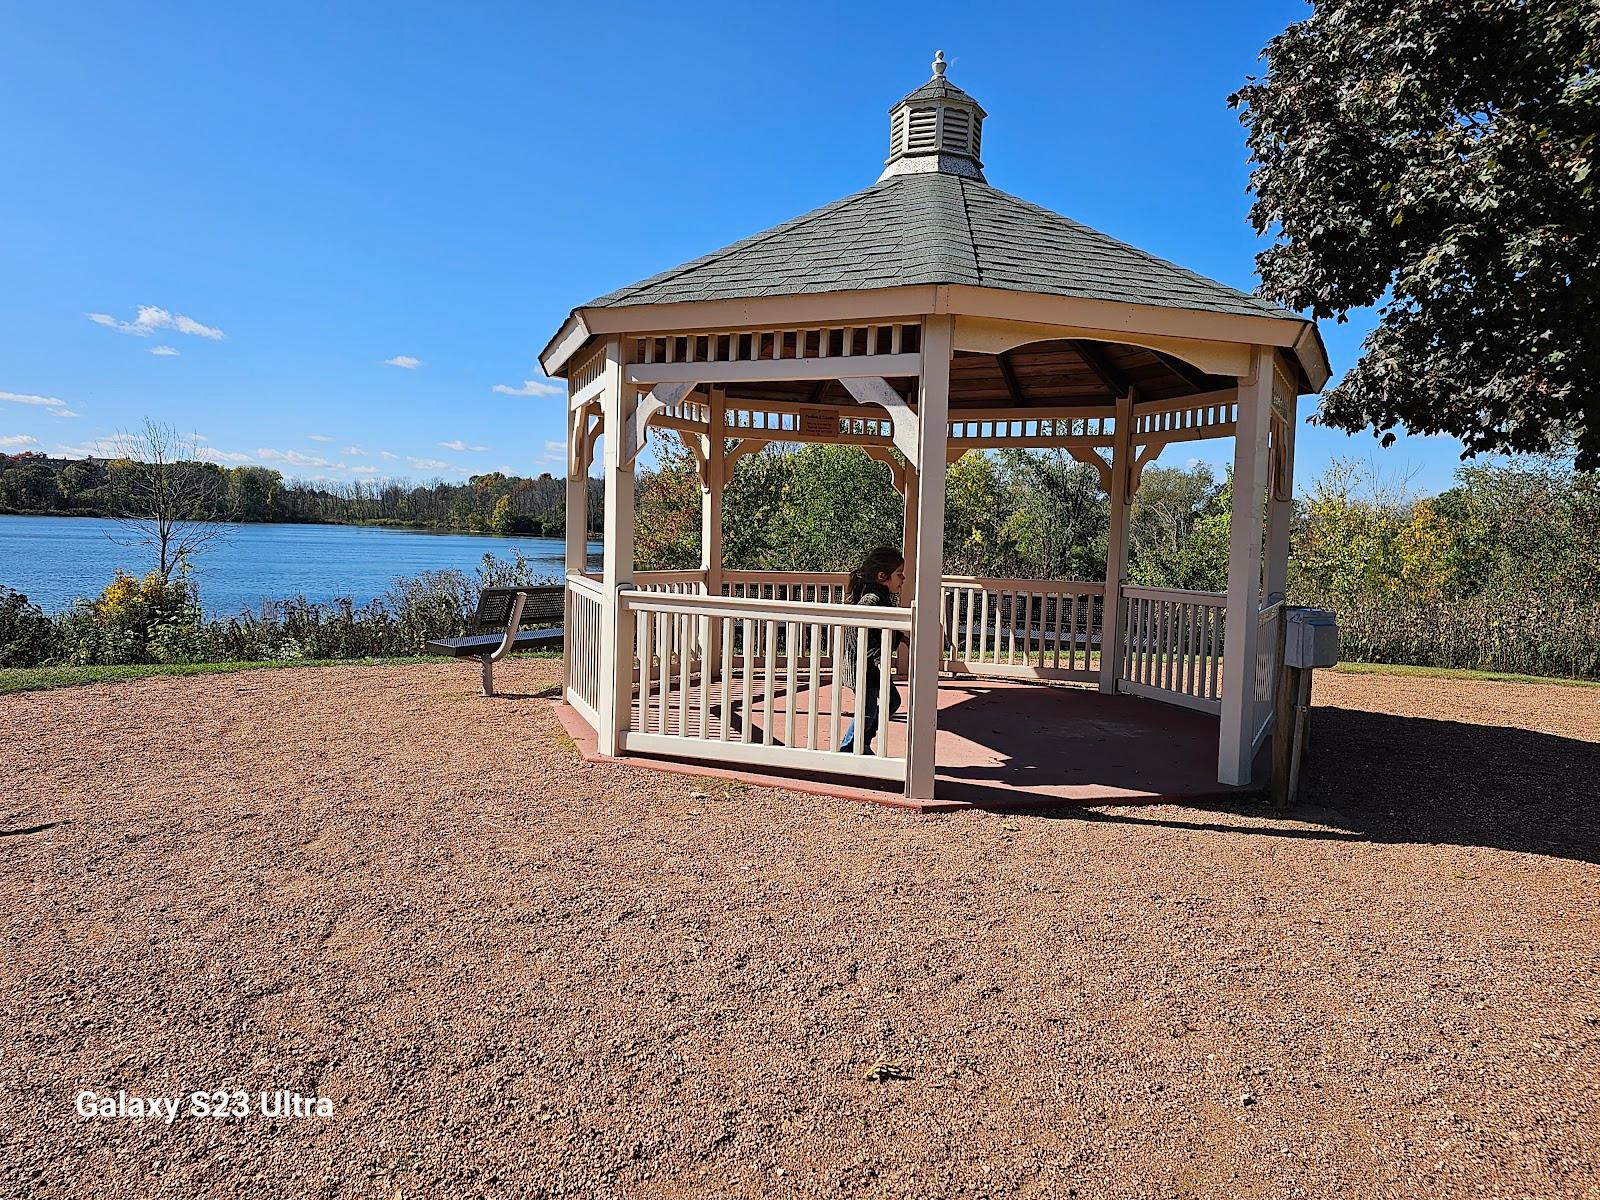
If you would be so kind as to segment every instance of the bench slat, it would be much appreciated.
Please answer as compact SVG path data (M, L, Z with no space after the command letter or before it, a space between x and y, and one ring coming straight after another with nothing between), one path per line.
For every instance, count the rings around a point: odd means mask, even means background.
M487 588L480 590L477 608L472 618L471 627L476 633L494 629L503 631L511 615L516 598L519 593L526 596L521 620L523 624L549 624L564 620L565 590L563 584L533 587Z
M428 652L437 655L460 658L482 657L494 651L502 642L504 634L487 634L443 639L430 640L426 645ZM564 641L564 629L519 630L512 649L518 650L557 645Z

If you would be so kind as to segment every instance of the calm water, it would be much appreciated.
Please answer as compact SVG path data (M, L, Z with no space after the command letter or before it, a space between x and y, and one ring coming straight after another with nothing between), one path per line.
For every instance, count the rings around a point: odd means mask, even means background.
M559 538L501 537L343 526L246 524L228 526L196 561L194 573L206 612L213 617L258 608L262 601L302 595L319 602L349 596L359 605L382 595L397 576L410 576L425 570L457 569L473 575L486 552L507 559L519 548L538 572L558 579L564 572L564 544ZM111 539L128 535L117 523L106 519L0 515L0 583L25 593L48 612L65 608L75 597L98 595L118 567L139 575L151 567L149 548L121 546ZM599 555L599 543L590 543L591 557Z

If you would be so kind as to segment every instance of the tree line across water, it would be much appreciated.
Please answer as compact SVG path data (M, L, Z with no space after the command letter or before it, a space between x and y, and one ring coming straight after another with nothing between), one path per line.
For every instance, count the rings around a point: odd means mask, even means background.
M336 482L287 479L278 470L261 466L226 466L189 459L173 464L185 477L175 482L185 498L184 518L243 523L325 523L385 525L484 533L564 537L566 500L565 479L547 473L530 478L496 472L470 476L465 482L386 480ZM121 517L147 482L149 465L132 457L64 459L27 452L0 456L0 513ZM601 512L597 480L591 480L591 532L597 532Z

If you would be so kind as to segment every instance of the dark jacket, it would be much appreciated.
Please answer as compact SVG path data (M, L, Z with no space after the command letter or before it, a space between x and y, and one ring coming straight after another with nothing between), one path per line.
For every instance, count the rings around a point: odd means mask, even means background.
M874 630L868 630L866 654L869 680L875 683L880 662L880 634ZM844 641L843 660L848 678L854 679L855 659L858 631L851 628L845 628L840 631ZM863 605L892 606L893 596L885 591L865 590L857 603ZM897 649L904 639L904 635L898 630L892 634L892 648Z

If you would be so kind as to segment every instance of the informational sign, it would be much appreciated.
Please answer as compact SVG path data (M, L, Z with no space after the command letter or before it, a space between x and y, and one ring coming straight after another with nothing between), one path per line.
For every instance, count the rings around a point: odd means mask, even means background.
M834 436L839 433L839 410L831 408L804 408L800 415L800 432L803 437Z

